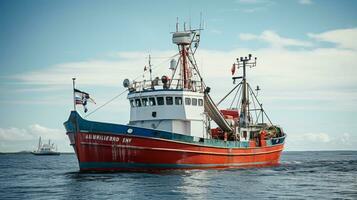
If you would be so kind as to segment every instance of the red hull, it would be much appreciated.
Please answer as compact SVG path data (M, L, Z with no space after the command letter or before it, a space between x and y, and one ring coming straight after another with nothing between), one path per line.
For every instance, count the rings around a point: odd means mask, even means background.
M94 133L76 133L78 134L68 133L71 139L77 154L81 171L113 171L122 170L131 171L154 170L177 169L191 169L214 168L231 168L265 166L277 165L284 145L282 144L272 146L248 148L229 148L206 146L164 139L129 135Z

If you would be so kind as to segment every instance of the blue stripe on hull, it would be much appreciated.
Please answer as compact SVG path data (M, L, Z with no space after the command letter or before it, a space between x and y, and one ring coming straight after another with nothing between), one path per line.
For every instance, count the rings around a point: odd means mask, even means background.
M82 118L80 116L76 111L72 111L70 116L68 120L63 124L68 132L76 132L73 121L77 123L77 131L87 133L99 133L117 135L129 135L145 137L154 138L158 138L200 145L205 146L215 147L222 148L249 148L249 143L246 141L226 141L214 139L196 138L192 136L164 131L144 128L125 125L119 124L115 124L99 122L89 121ZM267 141L268 146L271 146L283 144L285 139L285 136L279 138L268 140ZM131 129L130 133L127 132Z

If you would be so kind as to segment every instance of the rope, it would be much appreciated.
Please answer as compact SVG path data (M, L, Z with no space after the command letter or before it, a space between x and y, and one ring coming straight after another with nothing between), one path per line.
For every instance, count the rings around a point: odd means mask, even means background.
M162 61L161 63L154 65L152 66L155 66L151 69L153 70L158 68L162 66L159 65L163 65L161 64L166 63L173 58L179 55L179 53L176 53L176 54L170 57L164 57L168 59ZM156 73L152 75L156 76L159 75L157 74L159 73ZM147 73L149 72L145 72L141 75L145 75L143 74ZM140 77L139 75L138 79ZM137 79L136 77L135 81Z
M84 116L84 118L87 118L88 117L97 111L113 101L118 98L125 93L128 89L126 89L119 94L113 97L109 100L100 106L95 109L91 112ZM172 56L155 66L154 67L153 69L155 69L165 62L167 62L167 61L172 59L173 58L179 54L176 54ZM148 72L143 72L143 73L135 78L134 81L141 77L142 76L146 73Z
M83 117L86 118L100 109L113 101L119 97L127 91L127 89L124 90L124 91L117 95L112 98L108 101L102 105L98 107L94 110L85 116Z

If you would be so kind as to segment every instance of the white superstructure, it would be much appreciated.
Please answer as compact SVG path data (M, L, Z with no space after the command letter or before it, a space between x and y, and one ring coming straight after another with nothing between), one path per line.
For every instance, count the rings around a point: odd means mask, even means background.
M206 117L204 103L204 86L199 74L194 56L194 52L198 46L199 40L199 30L188 30L180 31L176 30L172 36L172 42L178 46L179 52L177 60L171 59L169 69L173 72L169 76L165 75L161 77L152 78L150 73L150 80L144 80L140 82L130 81L128 79L124 80L123 85L129 89L128 98L130 102L130 119L129 124L135 126L167 131L187 135L198 137L207 137ZM149 59L149 69L151 74L151 65Z
M195 92L189 91L165 89L167 90L156 90L140 92L134 92L129 94L128 97L131 107L129 124L132 125L148 128L168 131L188 135L199 137L204 137L205 134L204 119L205 121L203 93L201 92Z
M178 48L179 52L176 59L170 59L169 68L173 74L153 78L150 59L149 55L149 64L150 80L136 81L124 80L123 85L128 88L129 92L128 97L131 107L129 124L135 126L158 130L166 131L203 138L211 138L210 119L213 119L225 132L230 133L234 132L233 124L228 122L209 96L209 92L210 88L206 87L198 69L194 55L199 45L200 39L200 29L179 31L177 26L176 32L172 33L172 41Z

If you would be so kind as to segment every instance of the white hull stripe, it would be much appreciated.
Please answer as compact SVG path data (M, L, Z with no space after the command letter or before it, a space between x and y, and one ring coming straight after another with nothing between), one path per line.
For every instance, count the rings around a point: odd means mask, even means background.
M206 154L215 155L234 156L249 156L256 155L269 154L279 152L283 151L282 150L282 148L275 150L261 152L245 153L226 153L210 152L198 151L181 149L163 148L143 147L127 145L115 145L105 144L93 143L81 142L81 145L100 146L104 146L112 148L113 147L119 148L147 150L161 151L180 152L187 153Z

